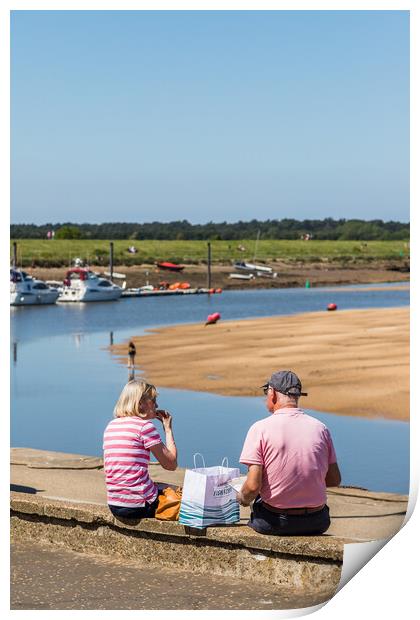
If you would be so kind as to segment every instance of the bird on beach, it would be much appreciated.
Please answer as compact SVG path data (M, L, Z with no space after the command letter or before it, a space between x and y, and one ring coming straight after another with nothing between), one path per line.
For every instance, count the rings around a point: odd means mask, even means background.
M204 326L210 325L212 324L216 324L217 322L221 317L220 313L217 312L209 315L208 314L207 320Z

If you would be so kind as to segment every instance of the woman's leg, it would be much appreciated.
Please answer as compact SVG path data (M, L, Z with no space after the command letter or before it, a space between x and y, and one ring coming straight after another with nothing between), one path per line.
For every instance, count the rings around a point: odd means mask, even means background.
M146 506L145 506L147 513L146 517L149 518L154 518L158 506L160 490L154 502L150 504L146 503Z
M135 519L139 519L147 517L147 510L146 506L142 507L126 507L109 505L108 507L113 515L118 518Z
M109 505L109 509L114 516L124 518L131 519L154 518L156 510L158 506L158 502L159 494L154 502L150 504L146 502L145 506L141 507L125 507Z

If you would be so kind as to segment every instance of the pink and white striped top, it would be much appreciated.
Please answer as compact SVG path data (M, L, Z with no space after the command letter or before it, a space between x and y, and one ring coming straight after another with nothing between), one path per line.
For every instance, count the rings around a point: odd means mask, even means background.
M144 506L146 501L151 504L156 498L158 493L157 487L149 477L148 467L150 458L150 448L160 443L161 439L157 430L151 422L134 416L114 418L105 428L103 445L105 478L107 490L108 505L128 507L139 507Z

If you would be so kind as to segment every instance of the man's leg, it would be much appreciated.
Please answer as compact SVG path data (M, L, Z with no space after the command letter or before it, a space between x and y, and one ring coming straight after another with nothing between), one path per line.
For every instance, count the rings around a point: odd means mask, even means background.
M329 509L327 505L321 510L314 513L309 513L301 515L290 515L272 512L263 507L259 497L253 504L250 521L246 524L256 531L261 534L287 536L312 535L321 535L328 529L330 525Z
M263 507L261 498L258 495L252 506L250 518L247 525L259 533L270 535L282 535L284 530L287 528L287 516L272 512ZM287 535L286 531L283 535Z

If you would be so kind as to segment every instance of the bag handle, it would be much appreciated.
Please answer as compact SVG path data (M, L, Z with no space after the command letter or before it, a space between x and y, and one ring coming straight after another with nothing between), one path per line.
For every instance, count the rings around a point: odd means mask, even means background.
M229 458L225 456L222 461L221 466L221 467L225 467L228 468L229 466L228 459ZM224 464L226 460L226 467Z
M203 455L200 453L195 453L193 456L194 465L194 469L197 469L196 461L196 457L199 456L200 456L203 462L203 466L205 469L205 463Z

